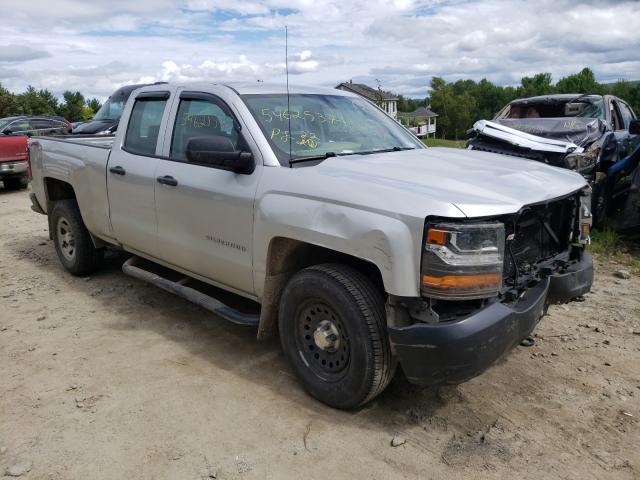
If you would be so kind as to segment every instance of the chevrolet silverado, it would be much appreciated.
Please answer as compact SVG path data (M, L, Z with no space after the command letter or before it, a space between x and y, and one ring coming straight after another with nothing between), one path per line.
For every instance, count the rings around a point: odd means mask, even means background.
M307 87L285 88L266 84L200 84L186 85L152 85L134 91L125 106L116 136L31 139L32 210L48 215L50 233L62 265L73 275L86 275L98 268L105 248L120 247L131 254L122 271L185 298L232 322L256 326L259 340L278 333L284 352L307 392L337 409L364 405L385 389L399 364L410 382L423 385L461 382L478 375L530 334L551 302L566 302L589 291L593 279L592 260L585 250L591 222L589 188L581 174L528 160L527 169L500 154L443 148L426 148L416 137L373 104L349 92Z

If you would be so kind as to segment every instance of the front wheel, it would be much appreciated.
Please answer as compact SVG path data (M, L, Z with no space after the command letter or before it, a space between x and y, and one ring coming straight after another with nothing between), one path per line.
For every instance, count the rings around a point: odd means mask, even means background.
M343 265L327 264L309 267L297 273L288 283L282 295L279 312L279 332L284 351L306 390L317 399L333 407L346 409L362 405L381 393L391 380L395 371L396 361L391 352L387 336L383 295L369 279L354 269Z
M52 234L57 254L62 265L73 275L86 275L92 273L100 266L103 256L103 249L95 248L89 232L84 224L77 204L75 200L63 200L56 203L51 212L50 224L52 229Z

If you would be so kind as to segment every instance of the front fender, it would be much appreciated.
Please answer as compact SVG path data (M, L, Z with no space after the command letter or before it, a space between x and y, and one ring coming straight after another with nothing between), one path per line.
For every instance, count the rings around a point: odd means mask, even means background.
M387 293L400 296L419 296L420 247L424 225L424 219L388 215L383 212L365 209L351 205L329 202L323 199L277 192L266 193L257 203L254 236L254 280L257 296L261 297L264 289L269 246L273 238L282 237L305 242L365 260L378 267Z

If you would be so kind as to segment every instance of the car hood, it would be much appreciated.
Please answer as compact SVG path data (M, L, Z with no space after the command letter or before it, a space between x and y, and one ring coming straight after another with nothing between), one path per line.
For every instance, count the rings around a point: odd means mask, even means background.
M539 118L517 119L507 119L495 120L496 123L527 133L549 139L560 140L573 143L581 147L586 147L605 133L607 129L606 123L600 119L580 117L561 117L559 118Z
M72 134L93 134L104 131L118 124L118 120L107 119L109 120L94 120L88 121L79 125L73 129Z
M517 146L536 150L561 153L579 152L602 136L608 130L605 122L599 119L578 117L562 117L556 118L502 119L493 121L479 120L473 125L473 129L478 134L498 139Z
M441 215L429 205L452 204L468 217L475 217L513 213L528 205L564 196L583 188L587 184L581 175L568 170L549 166L539 162L485 152L447 148L422 149L374 154L345 156L329 158L313 169L320 175L338 177L343 181L342 188L347 188L352 199L353 192L364 191L370 202L375 202L380 207L405 205L405 210L415 211L417 201L425 205L422 209L425 215ZM371 196L371 188L377 194Z

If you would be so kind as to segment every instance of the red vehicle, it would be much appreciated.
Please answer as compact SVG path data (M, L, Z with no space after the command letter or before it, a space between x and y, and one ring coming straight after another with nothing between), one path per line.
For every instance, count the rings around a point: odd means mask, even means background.
M71 124L62 117L40 116L17 116L0 119L0 179L6 189L16 190L27 187L30 173L28 159L28 138L33 135L65 134L71 131Z

